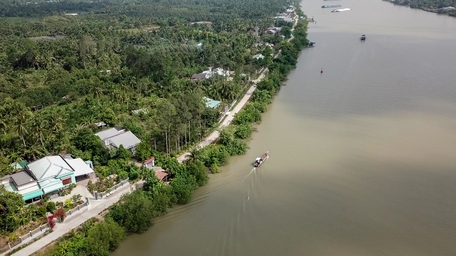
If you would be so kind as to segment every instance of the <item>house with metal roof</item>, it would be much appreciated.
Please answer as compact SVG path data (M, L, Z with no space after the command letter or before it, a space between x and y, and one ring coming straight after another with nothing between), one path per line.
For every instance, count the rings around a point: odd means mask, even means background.
M125 130L120 128L110 128L110 129L96 133L95 135L99 137L104 143L106 147L111 148L118 149L122 145L125 149L130 150L134 155L135 151L135 147L140 144L141 141L130 131Z
M52 192L57 191L63 188L67 185L75 183L75 171L61 155L57 155L55 156L48 156L40 159L27 165L26 169L29 174L38 181L38 183L44 194L47 194Z
M218 108L220 106L221 102L221 101L214 100L207 97L203 97L203 99L207 108Z
M70 159L65 159L65 160L74 171L74 174L75 178L92 174L94 173L93 167L93 163L90 161L84 161L80 158L72 159L74 158L68 158Z
M55 155L42 158L25 166L24 171L5 176L0 179L0 183L4 185L6 190L13 192L17 192L23 196L24 201L32 200L36 198L40 198L44 195L57 191L71 184L76 183L76 177L85 176L94 173L92 162L85 162L80 158L74 159L68 156L64 157L60 155Z
M19 193L22 197L25 202L34 198L41 197L43 194L43 192L38 185L37 181L26 172L19 172L11 175L8 175L2 178L1 179L1 183L7 191Z

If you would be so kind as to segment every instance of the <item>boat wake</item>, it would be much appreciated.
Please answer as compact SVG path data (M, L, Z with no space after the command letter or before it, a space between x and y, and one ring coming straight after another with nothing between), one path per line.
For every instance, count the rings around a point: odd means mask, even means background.
M257 168L255 167L253 167L251 171L247 174L241 182L242 183L253 173L255 172Z

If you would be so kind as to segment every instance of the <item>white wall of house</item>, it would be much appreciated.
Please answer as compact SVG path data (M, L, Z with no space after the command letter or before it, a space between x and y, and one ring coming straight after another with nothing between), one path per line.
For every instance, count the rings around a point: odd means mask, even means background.
M37 186L37 182L35 181L36 182L31 182L31 183L20 186L17 186L17 189L21 191L24 190L25 190L29 188Z
M22 195L26 195L25 194L39 190L40 190L39 186L36 184L33 185L35 186L30 186L26 188L22 189L18 189L18 191L17 192Z

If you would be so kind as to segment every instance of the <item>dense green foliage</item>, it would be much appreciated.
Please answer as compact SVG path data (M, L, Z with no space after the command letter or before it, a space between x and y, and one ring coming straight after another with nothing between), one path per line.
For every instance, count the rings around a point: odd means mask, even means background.
M34 6L13 0L0 7L0 13L7 17L18 16L27 18L2 18L0 45L5 51L0 54L0 115L0 174L10 174L9 163L22 159L31 161L46 155L66 152L94 162L101 182L89 185L91 190L104 191L114 180L106 177L116 174L117 179L145 180L143 189L123 197L101 223L89 221L45 255L107 255L116 248L126 233L142 233L152 225L154 217L164 214L173 204L185 204L190 200L194 190L208 182L208 170L214 173L220 172L220 166L227 164L230 156L244 154L247 149L247 141L254 130L253 124L258 123L289 72L295 67L300 50L307 45L305 20L300 20L294 30L291 23L275 22L283 28L280 33L269 35L263 32L274 23L272 16L292 2L284 0L270 0L263 2L252 0L191 0L182 2L169 0L155 2L139 1L134 3L114 0L109 2L72 1L63 3L40 3ZM184 164L179 164L174 156L183 150L190 147L215 128L220 116L220 109L206 108L203 96L221 100L221 109L240 97L251 84L247 77L255 78L260 67L269 69L266 79L259 83L252 99L234 119L233 125L220 131L221 135L217 143L204 148L192 150L189 160ZM130 162L131 153L122 147L115 152L107 150L94 133L100 130L94 123L103 121L110 126L122 126L131 131L142 140L133 157L142 162L153 155L157 164L170 173L170 185L158 180L153 171L137 167ZM188 79L194 74L201 72L209 67L219 67L233 72L230 79L218 75L200 82ZM266 58L253 61L252 56L260 52ZM65 16L64 12L79 12L79 16ZM263 42L276 44L274 48L266 46ZM138 114L131 113L139 109L145 110ZM304 15L297 10L299 17Z
M220 172L219 166L226 164L231 156L244 154L247 149L247 144L246 140L250 137L254 129L252 125L261 121L261 114L267 110L267 105L271 103L274 95L279 91L282 84L288 74L296 65L300 50L308 45L306 30L307 32L307 22L300 20L293 31L294 40L281 42L277 45L277 49L280 50L280 54L275 58L271 62L267 67L269 68L269 73L265 79L258 83L251 102L247 103L243 110L238 113L230 126L220 131L220 135L217 144L210 145L202 149L196 149L191 152L190 161L200 161L214 173ZM304 14L298 10L299 16Z
M108 218L103 221L89 229L87 237L85 240L85 250L88 255L109 255L111 251L115 250L124 238L125 237L125 233L124 229L115 222Z
M22 196L16 193L7 191L2 185L0 188L0 230L9 232L13 231L22 224L21 219L20 213L23 211L24 201L22 200Z
M268 47L254 47L257 42L266 41L277 43L282 40L279 34L272 36L263 32L274 23L272 17L274 13L281 11L286 4L286 0L253 1L210 1L191 0L186 2L164 1L154 2L138 1L133 4L124 1L96 2L89 1L41 2L37 5L19 1L7 2L1 6L0 11L5 17L0 19L0 48L5 50L0 54L0 113L2 117L0 124L0 174L9 174L8 164L21 159L30 160L64 151L84 156L102 165L107 163L109 156L89 134L98 131L94 123L103 121L110 126L122 126L134 133L144 142L138 158L143 161L152 150L172 155L200 140L214 125L219 117L219 110L205 107L201 97L205 96L222 101L222 107L229 104L243 92L249 83L240 74L253 75L261 63L252 60L253 54L264 53L267 57L264 64L270 63ZM209 67L220 67L234 72L231 79L216 77L203 81L190 81L189 77ZM146 109L147 113L133 114L131 110ZM79 12L77 16L63 15L67 12ZM198 21L206 21L212 24L192 23ZM255 27L259 28L259 36L255 36ZM6 18L19 15L25 18Z
M175 203L184 204L190 200L193 190L200 186L204 185L208 179L206 167L200 162L196 161L183 165L178 164L174 158L167 157L163 157L159 160L175 175L171 186L159 181L154 172L150 170L146 170L144 177L145 182L142 190L137 190L127 195L123 196L119 203L112 208L104 221L98 223L91 221L84 224L78 231L70 233L66 238L44 254L48 256L67 255L107 255L116 248L125 235L125 232L130 233L143 233L153 224L153 218L165 214L169 208Z
M443 14L448 14L451 16L456 16L456 10L454 9L445 9L445 7L456 7L456 0L394 0L393 3L400 5L404 5L409 6L412 8L417 8L435 12Z
M99 222L93 219L86 222L76 231L71 232L64 237L60 243L44 254L49 256L72 255L103 256L107 256L118 247L125 236L125 230L109 217L103 221Z
M136 191L132 193L123 197L115 207L111 210L109 214L113 219L115 221L125 228L127 232L142 233L148 229L152 224L152 220L154 213L154 208L153 203L144 196L142 191Z

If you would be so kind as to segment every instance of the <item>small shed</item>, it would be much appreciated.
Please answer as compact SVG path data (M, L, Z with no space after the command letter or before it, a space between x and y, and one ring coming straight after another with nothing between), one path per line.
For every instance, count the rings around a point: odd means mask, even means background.
M169 173L166 172L163 168L156 166L154 167L147 167L150 169L154 171L155 172L155 176L160 180L164 182L167 182L169 177Z
M146 168L151 168L155 166L155 159L156 158L152 157L151 158L145 161L144 164Z
M165 181L165 183L168 179L168 173L167 173L163 171L156 171L155 174L158 179L162 181Z

